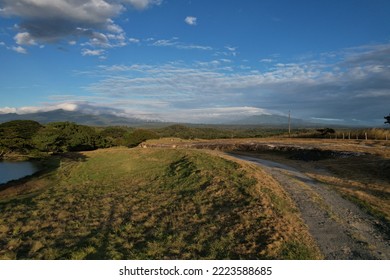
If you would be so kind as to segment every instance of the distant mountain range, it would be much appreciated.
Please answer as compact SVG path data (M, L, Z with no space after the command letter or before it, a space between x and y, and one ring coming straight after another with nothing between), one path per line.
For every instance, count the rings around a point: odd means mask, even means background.
M25 114L18 114L14 113L4 114L0 114L0 123L15 120L33 120L43 124L53 122L68 121L91 126L119 126L123 125L126 126L163 125L172 124L156 120L152 121L136 118L122 117L111 114L100 114L98 115L88 114L78 111L67 111L60 109L47 112L41 112ZM264 114L262 115L255 115L247 117L222 122L218 122L219 125L249 125L253 126L258 125L266 126L287 127L288 123L288 117L279 115L268 115ZM301 127L316 126L316 124L299 119L291 118L291 123L293 127Z
M289 121L287 116L275 115L269 115L264 114L260 115L255 115L243 118L235 121L231 121L230 124L249 125L266 125L279 126L284 125L282 126L287 126ZM291 124L295 125L304 126L313 125L313 123L307 122L303 121L305 120L295 118L291 118Z
M41 112L25 114L18 114L14 113L4 114L0 114L0 123L9 121L14 120L33 120L38 122L44 124L52 122L58 122L65 121L74 122L80 124L95 126L134 125L138 125L143 124L149 122L144 120L136 118L131 118L121 117L111 114L101 114L97 115L87 114L81 112L75 111L67 111L61 109L45 112Z

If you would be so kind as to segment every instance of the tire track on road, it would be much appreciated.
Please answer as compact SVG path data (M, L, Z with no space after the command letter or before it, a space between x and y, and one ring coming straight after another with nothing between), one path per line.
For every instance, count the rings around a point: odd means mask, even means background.
M303 219L307 225L311 234L315 239L326 259L390 259L390 244L389 237L379 231L376 225L378 222L372 217L361 210L358 206L343 198L329 187L307 176L293 167L271 161L250 156L233 153L229 155L242 160L251 162L262 167L266 170L276 179L295 201Z

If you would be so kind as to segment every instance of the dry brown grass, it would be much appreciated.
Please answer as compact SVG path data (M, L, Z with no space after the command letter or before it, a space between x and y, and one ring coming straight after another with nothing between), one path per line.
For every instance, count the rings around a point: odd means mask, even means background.
M275 259L315 259L321 257L290 199L272 178L258 168L221 156L213 152L169 149L135 149L116 148L76 154L71 154L62 160L59 168L51 173L24 183L25 185L0 192L0 258L5 259Z
M305 161L291 159L288 153L284 154L264 153L260 155L262 158L281 162L288 165L293 166L307 175L333 188L347 198L356 203L368 212L384 222L389 228L390 222L390 174L388 171L390 168L390 159L389 152L387 147L374 145L366 147L349 143L348 145L344 145L335 146L335 150L344 151L366 153L365 155L305 162Z
M388 171L390 167L390 159L377 158L373 156L363 156L354 159L326 160L322 165L329 171L327 174L319 172L310 172L309 174L314 178L331 186L349 199L357 203L366 210L372 214L386 221L387 224L390 225L390 174Z
M183 141L179 139L166 139L154 140L148 143L150 145L174 145L178 148L196 143L197 144L205 144L205 148L209 147L213 144L212 148L216 148L215 144L220 144L221 149L227 148L231 150L249 147L251 151L257 145L271 145L275 147L297 147L303 150L308 150L315 149L327 151L333 151L345 153L345 157L342 156L307 162L293 159L298 151L294 151L294 156L290 149L267 151L257 151L263 158L281 162L295 167L310 176L332 187L346 197L356 203L371 214L383 221L388 225L385 231L389 231L390 217L390 140L352 140L332 139L310 139L288 138L264 138L260 139L240 139L202 140ZM374 129L369 131L370 135L375 135L379 139L389 131L387 130Z
M301 259L312 259L323 258L313 238L308 232L308 229L300 217L299 211L289 195L285 191L276 180L259 167L254 165L223 154L219 152L210 152L208 153L215 153L220 156L239 163L246 173L254 178L257 182L253 189L251 194L255 197L262 197L263 210L268 216L269 228L273 229L275 233L272 239L274 241L267 245L265 253L276 258L281 255L286 259L296 259L299 253Z

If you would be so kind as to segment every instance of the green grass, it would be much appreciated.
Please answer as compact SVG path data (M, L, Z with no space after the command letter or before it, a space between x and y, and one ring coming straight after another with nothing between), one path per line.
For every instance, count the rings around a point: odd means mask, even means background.
M287 211L283 197L270 198L266 192L258 191L259 179L251 176L249 170L230 160L202 151L163 149L131 149L117 148L70 155L62 160L59 168L50 174L31 183L35 187L20 193L9 191L0 192L0 259L254 259L299 258L302 250L307 258L318 258L319 254L301 224L281 216L273 209L272 199L277 199ZM294 244L294 249L287 253L288 244ZM40 182L39 188L35 186Z

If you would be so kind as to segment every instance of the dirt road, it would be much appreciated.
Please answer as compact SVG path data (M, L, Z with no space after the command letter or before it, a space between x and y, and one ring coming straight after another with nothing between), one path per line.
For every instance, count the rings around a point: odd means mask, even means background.
M390 242L389 237L379 231L376 220L364 212L351 202L342 198L339 194L330 189L327 185L321 183L307 176L293 167L252 156L233 153L231 155L239 159L252 162L267 170L284 188L288 192L295 202L301 213L301 215L308 227L310 232L317 242L326 259L390 259Z

